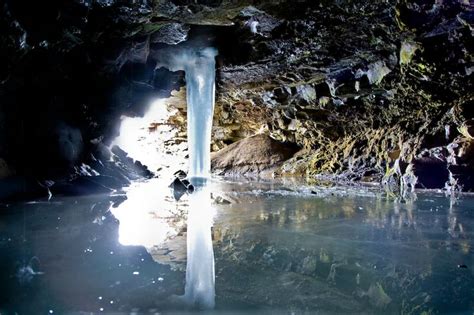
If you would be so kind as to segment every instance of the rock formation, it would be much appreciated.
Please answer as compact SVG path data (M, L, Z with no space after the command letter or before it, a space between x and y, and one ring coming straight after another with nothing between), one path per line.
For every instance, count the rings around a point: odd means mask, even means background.
M192 45L212 45L218 49L217 93L213 151L263 131L273 139L302 150L275 170L275 175L314 178L321 176L384 183L394 188L406 186L470 190L474 188L473 133L473 6L468 0L315 1L181 0L98 0L50 1L6 0L0 7L0 176L10 180L12 176L33 182L71 180L94 172L110 158L110 153L104 150L116 136L121 115L141 116L151 100L167 96L184 85L184 74L157 67L159 60L171 50ZM115 160L111 177L133 178Z

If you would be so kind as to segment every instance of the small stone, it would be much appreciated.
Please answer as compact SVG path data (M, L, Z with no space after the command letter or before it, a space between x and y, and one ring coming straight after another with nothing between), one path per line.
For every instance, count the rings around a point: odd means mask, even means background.
M315 88L310 85L301 85L296 88L296 91L299 98L304 104L308 105L312 103L316 98L316 92Z
M291 89L287 86L283 86L274 90L273 93L278 100L280 101L284 101L288 99L291 95Z
M409 41L405 41L401 44L399 60L400 65L402 65L409 64L413 57L416 51L420 49L420 47L417 43Z
M228 200L223 198L224 197L218 196L214 199L214 203L216 204L223 205L227 205L232 203Z
M176 171L173 175L176 177L180 179L185 179L187 176L186 172L183 171L183 170L180 170Z

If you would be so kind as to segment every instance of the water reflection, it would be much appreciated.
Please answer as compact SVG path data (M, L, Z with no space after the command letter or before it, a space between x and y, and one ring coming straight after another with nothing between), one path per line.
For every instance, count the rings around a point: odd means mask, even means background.
M140 245L148 248L159 247L166 241L178 235L184 224L178 219L183 216L184 209L180 208L174 201L171 195L170 190L166 182L160 179L155 178L149 181L133 183L127 190L127 199L116 208L111 208L113 215L120 221L119 232L119 242L123 245Z
M441 194L425 193L397 199L377 191L361 194L348 192L320 191L296 194L294 189L285 189L271 185L260 185L252 194L239 189L237 185L229 185L227 193L240 201L224 209L219 209L216 221L216 258L219 262L218 275L219 296L232 300L234 294L231 283L240 288L238 294L245 294L245 302L252 304L264 300L266 304L297 309L309 309L332 313L353 313L364 312L377 314L422 313L448 312L471 309L473 276L472 272L474 257L472 249L473 235L470 227L474 222L472 210L468 206L473 200L466 197L457 201L445 197ZM239 266L235 272L222 272L223 265ZM258 283L259 291L245 283ZM271 287L271 294L261 288ZM245 278L245 272L252 275Z
M203 309L210 309L214 308L215 302L215 282L214 255L211 232L211 228L213 223L213 211L211 203L211 190L206 179L195 179L190 180L196 188L193 194L189 198L189 207L187 223L187 262L186 273L185 300L191 305Z
M203 178L194 178L190 180L195 187L194 193L183 197L179 202L172 197L172 191L163 179L157 179L133 184L127 191L127 200L111 211L120 222L119 229L119 242L123 245L140 245L145 247L157 262L171 265L180 270L182 265L186 260L186 275L185 294L179 301L183 302L188 306L204 309L213 309L215 302L214 254L212 242L211 229L213 222L214 210L212 206L210 182ZM185 235L186 243L181 242Z
M175 202L167 185L169 180L155 180L133 186L128 192L128 200L112 210L120 220L119 226L109 211L109 197L97 196L58 199L54 202L18 204L3 208L0 218L0 314L47 314L50 309L56 314L109 313L132 313L183 312L190 304L199 308L212 307L214 293L217 313L265 313L394 314L467 314L473 312L474 290L474 233L474 198L466 195L455 201L435 193L419 193L416 199L392 199L380 192L352 194L343 188L304 194L275 184L265 186L258 183L234 183L202 188L197 194ZM209 191L231 202L210 205ZM212 249L215 257L216 286L214 290ZM122 244L146 245L147 251L141 246L123 246L116 241L119 237ZM185 223L189 212L188 229Z

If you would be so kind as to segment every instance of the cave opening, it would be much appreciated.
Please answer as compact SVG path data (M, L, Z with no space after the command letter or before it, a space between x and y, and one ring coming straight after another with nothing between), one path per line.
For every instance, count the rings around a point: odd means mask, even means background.
M174 45L163 44L159 43L150 46L150 52L146 63L126 62L120 69L120 80L149 86L153 88L153 93L149 95L145 90L143 98L139 92L133 94L128 108L120 117L120 122L114 127L115 133L104 142L109 144L110 148L117 146L126 152L130 157L146 166L154 172L168 170L168 177L173 172L185 168L184 159L187 159L187 132L183 131L188 118L185 99L183 93L186 89L185 71L183 67L174 65L169 61L185 51L197 51L200 47L213 46L222 48L223 52L216 56L217 66L230 62L245 63L250 56L250 52L239 46L238 42L228 40L235 35L236 29L228 26L219 27L211 26L191 26L189 32L187 41ZM236 140L226 139L223 143L230 144ZM183 60L191 57L187 55Z

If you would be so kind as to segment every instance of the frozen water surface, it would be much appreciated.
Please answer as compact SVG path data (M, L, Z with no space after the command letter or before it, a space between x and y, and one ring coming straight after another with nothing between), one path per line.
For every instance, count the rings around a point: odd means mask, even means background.
M466 195L455 200L435 192L424 192L399 200L378 191L359 188L319 188L263 182L214 182L208 187L212 192L212 236L215 260L215 309L205 313L303 314L471 314L474 310L474 251L473 247L474 211L474 197ZM173 202L171 192L161 187L156 194L140 194L137 190L150 191L159 184L155 180L131 186L127 193L130 199L120 204L121 196L94 196L75 198L54 198L50 201L0 205L0 314L83 314L87 313L138 314L198 312L182 299L186 283L186 222L191 196Z

